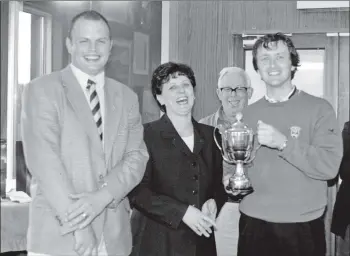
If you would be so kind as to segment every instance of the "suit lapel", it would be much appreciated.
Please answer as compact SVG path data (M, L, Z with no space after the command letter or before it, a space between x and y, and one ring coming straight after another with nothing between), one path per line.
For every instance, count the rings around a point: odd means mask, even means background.
M104 141L105 145L106 163L110 157L111 152L113 144L116 138L118 131L119 124L121 120L123 104L122 92L119 86L115 86L108 78L106 78L105 87L105 117L104 136L105 140Z
M68 66L61 71L61 75L62 85L64 86L67 98L72 107L72 108L76 115L83 128L91 140L94 148L99 148L102 152L102 143L99 137L97 127L92 115L90 108L83 91L72 71L70 67Z
M198 122L193 119L192 120L192 121L194 129L194 146L193 153L195 154L199 154L203 148L204 144L205 144L205 140L203 135L202 135L200 131Z

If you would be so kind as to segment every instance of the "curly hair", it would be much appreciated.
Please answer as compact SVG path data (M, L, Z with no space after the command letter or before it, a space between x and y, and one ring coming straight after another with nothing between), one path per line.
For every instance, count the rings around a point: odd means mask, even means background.
M291 39L287 36L282 33L278 33L274 34L266 34L265 36L261 37L254 43L252 52L253 58L253 65L256 72L258 70L257 59L257 51L261 46L265 48L265 49L269 49L269 47L270 43L275 42L282 41L288 48L290 55L291 62L295 69L291 71L291 79L293 79L298 67L300 66L300 60L299 55Z
M162 112L166 113L166 109L164 105L160 104L156 96L162 94L163 84L169 82L170 78L174 78L178 76L186 76L190 81L193 88L195 88L196 84L194 73L191 67L185 64L172 62L169 62L162 64L155 69L152 76L151 83L152 94Z

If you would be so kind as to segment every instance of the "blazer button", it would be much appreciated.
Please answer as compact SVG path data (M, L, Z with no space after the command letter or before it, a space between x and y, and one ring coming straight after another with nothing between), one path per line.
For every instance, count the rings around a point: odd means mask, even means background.
M199 192L197 190L193 190L192 193L194 195L195 195Z
M101 180L104 178L102 174L100 174L99 177L100 181Z
M196 167L197 165L197 163L196 162L192 162L191 166L192 164L192 167Z
M198 179L198 175L194 175L193 178L193 180L197 181Z

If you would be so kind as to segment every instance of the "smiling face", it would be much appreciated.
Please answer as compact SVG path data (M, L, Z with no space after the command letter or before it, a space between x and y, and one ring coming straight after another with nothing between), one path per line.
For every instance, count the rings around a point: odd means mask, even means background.
M106 64L107 63L112 45L110 38L109 31L107 24L102 20L88 20L83 18L79 18L75 23L73 28L71 32L71 38L66 38L66 44L68 51L71 55L72 63L73 65L89 75L94 76L103 71Z
M182 116L191 114L191 111L194 104L194 90L192 85L188 77L183 75L179 75L176 73L175 75L171 75L169 81L163 84L162 89L162 93L159 95L157 95L157 99L161 105L165 105L166 109L166 112L168 116L178 115Z
M245 88L247 87L245 79L241 73L236 72L232 73L228 73L224 76L222 78L219 82L219 87L217 90L217 94L222 104L223 109L226 116L229 117L234 118L237 113L242 111L246 107L248 103L248 92ZM237 88L235 92L231 92L230 88L234 89Z
M285 85L290 83L291 79L292 64L290 57L290 53L286 44L281 41L271 42L268 49L261 46L258 48L256 57L257 61L258 71L260 75L262 80L269 86L274 87L281 87Z

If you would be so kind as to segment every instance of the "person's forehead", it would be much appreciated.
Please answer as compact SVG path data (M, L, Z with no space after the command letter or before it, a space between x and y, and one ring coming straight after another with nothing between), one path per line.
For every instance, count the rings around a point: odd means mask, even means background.
M82 17L77 20L76 21L73 26L72 31L72 35L88 34L89 33L93 34L97 33L109 36L109 29L106 23L102 20L96 20L86 19Z
M180 74L176 73L170 75L168 83L177 83L190 82L189 78L185 75Z
M233 88L241 86L246 86L246 82L244 77L242 73L238 72L229 72L223 76L219 82L219 87L231 87Z
M260 46L257 50L257 54L275 53L289 53L289 50L287 45L282 41L273 41L275 42L271 42L268 44L268 48L263 47L263 45Z

